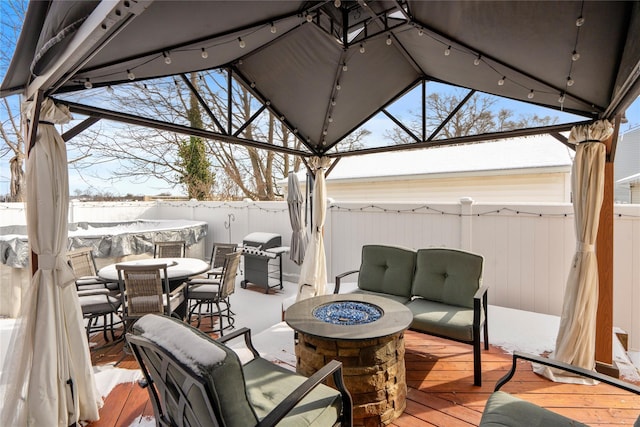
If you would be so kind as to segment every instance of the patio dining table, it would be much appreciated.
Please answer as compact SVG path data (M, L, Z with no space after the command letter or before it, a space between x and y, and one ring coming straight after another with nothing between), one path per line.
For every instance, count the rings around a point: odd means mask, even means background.
M189 278L206 272L210 267L209 263L196 258L149 258L122 262L107 265L98 271L98 276L103 279L108 281L117 282L119 279L116 265L130 265L135 266L157 264L167 264L167 276L171 291ZM176 310L176 314L180 315L183 319L186 315L186 298L185 302Z

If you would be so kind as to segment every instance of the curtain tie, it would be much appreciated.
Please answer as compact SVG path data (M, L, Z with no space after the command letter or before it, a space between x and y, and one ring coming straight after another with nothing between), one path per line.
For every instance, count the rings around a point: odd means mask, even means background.
M38 254L38 268L42 270L52 270L56 269L57 263L57 256L52 254Z
M579 252L594 252L595 250L595 245L593 244L589 244L582 242L578 242L577 245L576 251Z

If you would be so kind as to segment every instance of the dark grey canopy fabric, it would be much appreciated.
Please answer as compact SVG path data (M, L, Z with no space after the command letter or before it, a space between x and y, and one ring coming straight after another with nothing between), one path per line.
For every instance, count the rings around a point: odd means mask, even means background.
M226 67L275 113L305 144L309 155L324 153L392 101L425 80L443 82L533 104L575 113L588 119L611 118L620 113L640 94L640 6L638 1L568 1L556 2L380 0L360 1L178 1L124 0L117 2L98 1L31 2L14 58L0 88L0 96L24 91L30 84L29 95L40 87L48 96L64 91L85 90L85 83L97 87L222 67Z

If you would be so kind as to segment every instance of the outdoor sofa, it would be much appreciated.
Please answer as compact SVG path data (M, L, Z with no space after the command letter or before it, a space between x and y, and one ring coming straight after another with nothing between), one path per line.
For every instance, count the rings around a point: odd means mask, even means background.
M484 348L488 351L487 298L487 287L482 284L483 257L463 250L446 248L429 248L416 250L394 246L380 245L365 245L362 249L361 265L359 269L346 272L336 276L334 293L339 293L342 279L350 274L359 273L356 292L387 297L406 305L414 313L410 329L472 345L474 354L474 384L481 387L481 355L480 330L484 326Z
M539 426L552 427L587 426L584 424L526 401L500 390L514 375L518 364L518 359L524 360L558 369L608 384L629 392L640 395L640 387L596 372L583 369L551 359L514 351L512 369L501 379L496 384L495 389L486 404L479 427L530 427ZM635 422L633 427L640 427L640 415Z

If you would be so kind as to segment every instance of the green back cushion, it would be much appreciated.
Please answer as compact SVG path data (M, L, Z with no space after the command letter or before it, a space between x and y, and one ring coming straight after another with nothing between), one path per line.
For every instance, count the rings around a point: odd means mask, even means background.
M241 363L236 353L222 344L217 342L202 332L176 319L164 316L152 315L146 315L134 324L134 333L141 335L163 348L205 380L212 394L211 404L216 412L221 414L226 426L243 427L257 424L257 418L248 400ZM190 396L190 403L197 407L202 405L199 401L207 396Z
M478 255L454 249L436 248L418 249L416 260L416 272L413 282L412 292L414 296L418 296L430 300L463 307L473 308L473 296L481 285L483 268L483 258Z
M379 245L365 245L362 249L362 261L359 274L358 283L358 287L363 290L374 292L380 292L399 296L410 297L413 275L415 269L416 253L414 250L399 247Z

